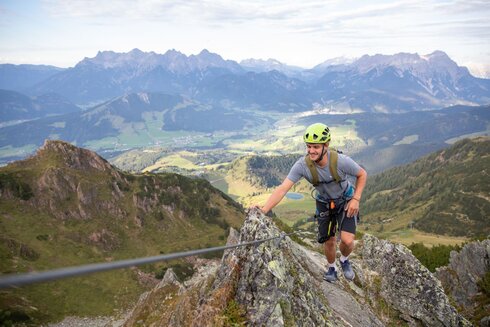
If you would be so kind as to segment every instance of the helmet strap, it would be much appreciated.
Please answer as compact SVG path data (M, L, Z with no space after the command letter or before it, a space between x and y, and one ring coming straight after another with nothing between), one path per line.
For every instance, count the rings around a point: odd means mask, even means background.
M319 163L323 158L326 153L325 148L325 143L323 143L322 146L322 152L320 156L317 160L314 161L317 163Z

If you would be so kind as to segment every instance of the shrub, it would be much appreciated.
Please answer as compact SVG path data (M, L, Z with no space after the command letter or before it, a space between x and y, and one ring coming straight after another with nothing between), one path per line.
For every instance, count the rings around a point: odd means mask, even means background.
M435 272L435 269L439 267L449 265L450 251L458 251L462 248L460 246L442 245L436 245L431 248L427 247L421 243L412 243L409 247L415 257L427 268L432 272Z

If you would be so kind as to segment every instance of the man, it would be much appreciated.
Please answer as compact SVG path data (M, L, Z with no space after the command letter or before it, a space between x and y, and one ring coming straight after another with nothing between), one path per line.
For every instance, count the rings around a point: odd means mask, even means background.
M315 186L317 192L316 201L318 224L318 243L324 243L324 249L328 264L327 270L324 275L324 279L329 282L337 281L336 250L336 226L340 233L340 250L341 254L340 261L345 278L352 281L355 275L348 257L353 250L360 200L367 178L367 172L349 157L329 149L329 144L331 137L328 126L320 123L308 126L302 138L306 144L307 156L301 158L294 164L285 180L273 192L261 209L265 214L278 204L295 183L303 177ZM346 178L348 176L356 177L355 189ZM336 158L336 163L331 159ZM335 173L335 164L337 168Z

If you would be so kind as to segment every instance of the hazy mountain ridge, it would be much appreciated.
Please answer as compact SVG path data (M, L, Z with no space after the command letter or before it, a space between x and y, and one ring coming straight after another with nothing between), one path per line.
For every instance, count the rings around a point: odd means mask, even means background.
M135 49L127 53L117 53L110 51L99 52L95 58L86 58L76 65L32 86L29 92L33 94L58 93L77 103L99 102L128 92L155 91L188 96L218 102L226 95L226 100L241 106L251 104L279 109L283 106L311 108L315 104L330 106L347 107L352 110L392 112L434 108L457 104L485 104L490 102L490 81L473 77L466 68L459 66L440 50L425 56L403 53L390 56L379 55L371 56L366 55L355 61L323 63L309 70L302 70L282 64L276 60L263 61L250 59L243 61L243 66L232 60L225 60L217 54L204 50L197 55L187 56L175 50L169 50L163 55ZM256 96L257 92L272 94L272 98ZM233 92L230 83L234 84L239 93ZM290 95L291 90L297 94ZM222 82L223 77L228 81Z
M488 196L490 192L486 167L490 167L490 137L485 137L459 141L452 146L419 159L414 162L404 166L397 167L371 177L363 195L363 213L367 223L380 223L385 220L396 221L399 215L410 217L415 228L430 233L472 237L485 236L490 233L490 225L487 218L490 213L490 200Z
M66 69L53 66L43 65L30 65L24 64L20 65L6 64L0 64L0 89L12 90L19 92L25 92L30 87L56 74L65 70Z
M193 131L205 132L242 130L246 125L252 125L252 121L257 121L252 114L245 112L233 112L218 106L204 105L200 103L178 95L171 95L160 93L150 93L142 92L128 94L114 99L84 111L39 119L0 129L0 147L10 145L15 147L30 144L41 145L45 139L53 138L66 140L81 145L87 142L114 137L114 143L122 132L128 133L136 137L140 134L147 135L151 127L154 133L162 133L166 131L173 131L186 130L190 136ZM13 139L12 135L17 135Z
M258 73L262 72L266 72L276 70L280 72L289 77L296 77L301 76L301 72L305 70L300 67L287 65L277 60L270 58L266 60L249 58L249 59L241 60L239 64L247 71L258 72Z
M24 146L30 144L41 145L46 138L59 138L82 145L90 141L113 138L115 143L123 132L138 136L153 133L157 139L159 132L184 130L192 137L192 131L203 132L228 131L238 133L246 127L252 127L268 118L250 112L228 109L218 105L212 106L203 104L184 97L159 93L136 93L126 95L112 100L88 110L81 112L39 119L0 129L0 146ZM446 146L445 140L476 132L485 132L490 121L490 107L467 107L461 106L436 111L416 112L401 114L371 114L365 113L346 115L314 115L297 119L299 124L306 126L322 120L332 126L347 124L351 121L356 121L354 129L365 142L370 144L365 153L359 153L360 158L365 158L367 164L371 159L373 151L391 151L392 147L408 148L419 147L416 153L424 153L423 145L428 145L427 151ZM378 171L402 162L399 156L388 156L392 162L385 165L368 165L368 168ZM360 149L343 148L350 155L355 156Z
M3 273L24 272L34 270L44 270L82 264L147 256L221 244L226 237L228 226L240 226L243 213L241 207L202 179L192 179L174 174L161 174L131 175L118 170L98 155L88 150L78 148L62 141L47 141L35 156L0 168L0 228L2 232L0 243L1 269ZM113 314L113 308L127 305L148 286L140 283L139 270L127 270L94 277L80 278L79 282L84 285L82 289L71 286L73 282L59 282L5 292L0 297L1 307L38 319L53 319L61 314L89 315L98 314ZM142 267L151 277L158 272L158 267ZM80 295L90 305L80 306L78 302ZM62 306L56 305L60 301L64 302Z
M4 90L0 89L0 117L2 118L2 122L18 120L30 120L45 117L52 115L57 115L75 112L79 112L81 109L67 100L56 94L46 94L36 97L29 97L14 91Z
M30 92L36 94L40 94L48 92L56 92L63 94L77 102L86 102L106 100L129 92L154 91L176 94L191 95L203 76L215 74L219 76L225 73L243 73L242 68L234 61L225 61L218 55L203 49L200 54L188 56L172 49L162 55L152 52L148 53L135 49L127 53L117 53L110 51L99 52L95 58L85 58L74 67L54 76L32 88Z
M179 96L174 96L162 94L154 94L140 93L138 94L129 94L97 106L89 110L82 112L53 117L44 118L40 120L23 123L19 125L6 127L5 129L0 130L0 143L4 145L9 143L15 146L22 145L27 143L39 145L42 144L43 140L54 134L59 138L80 144L90 140L94 140L119 135L119 128L131 128L131 124L136 124L143 121L142 114L146 112L161 111L167 110L182 102L183 98ZM17 136L13 141L10 137L14 132Z

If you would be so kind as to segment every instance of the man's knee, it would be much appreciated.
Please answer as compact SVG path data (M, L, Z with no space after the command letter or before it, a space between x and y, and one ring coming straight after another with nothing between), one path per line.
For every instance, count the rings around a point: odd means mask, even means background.
M351 233L343 232L341 236L341 242L347 246L353 246L354 244L355 235Z
M334 236L330 237L325 243L325 247L331 248L336 246L336 241Z

